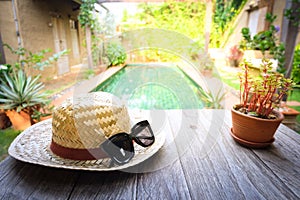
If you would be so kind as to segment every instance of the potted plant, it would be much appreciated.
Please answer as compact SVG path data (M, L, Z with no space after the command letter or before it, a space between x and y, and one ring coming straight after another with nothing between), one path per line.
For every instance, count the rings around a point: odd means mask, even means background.
M244 51L244 59L250 61L253 59L262 59L264 58L277 60L278 62L278 72L282 72L285 59L284 58L285 47L283 43L278 43L278 38L276 34L280 29L278 26L274 26L273 23L277 16L273 16L273 15L267 12L265 20L270 23L269 29L260 32L256 34L252 37L249 28L247 27L242 28L241 32L243 38L238 47Z
M41 111L49 102L45 93L40 92L44 86L39 80L40 76L33 77L27 76L23 70L19 70L16 72L12 72L12 74L5 73L0 86L0 108L6 111L6 113L12 123L13 127L17 130L23 130L35 123L34 118L34 114Z
M226 55L227 60L230 66L234 67L238 67L238 66L241 61L243 56L243 52L240 50L238 45L235 45L231 47Z
M292 82L290 79L284 78L283 74L272 71L271 62L263 58L261 66L261 77L252 77L249 73L249 63L245 62L242 63L243 70L239 77L240 79L240 104L236 105L231 109L232 119L232 124L231 135L237 142L243 145L256 148L265 147L271 144L274 140L274 135L283 118L283 114L274 109L280 102L282 98L292 87Z
M68 49L55 54L45 60L45 54L51 51L49 48L36 53L34 53L24 48L13 49L10 45L4 44L3 46L7 47L12 53L18 56L18 59L12 64L1 65L0 72L0 110L3 110L9 118L13 126L17 130L23 130L30 126L43 117L50 115L51 109L47 107L49 103L46 94L42 92L44 85L40 80L40 75L33 77L25 73L32 69L43 70L43 68L56 61L59 57L68 53Z

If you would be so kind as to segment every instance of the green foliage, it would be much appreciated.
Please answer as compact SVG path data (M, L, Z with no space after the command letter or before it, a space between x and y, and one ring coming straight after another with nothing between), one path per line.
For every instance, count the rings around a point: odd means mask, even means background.
M2 83L4 78L5 78L5 74L7 74L11 72L11 66L9 65L0 65L0 85Z
M293 67L291 77L295 84L300 84L300 44L296 46L294 54Z
M215 109L223 109L223 107L221 103L224 99L226 94L225 92L222 92L222 88L221 87L215 95L212 91L205 92L203 89L199 89L197 92L201 99L202 100L205 102L206 108Z
M288 101L299 101L300 97L300 87L294 87L293 90L289 91L288 97Z
M88 69L84 71L84 77L85 79L89 79L95 75L95 71L92 69Z
M99 60L102 56L102 50L100 44L102 41L100 34L107 34L112 32L112 25L113 25L112 21L113 19L110 13L106 13L104 20L102 19L98 19L96 13L94 12L95 8L95 3L97 3L97 0L82 0L82 3L80 7L80 12L78 16L78 20L82 27L89 27L92 33L92 37L91 46L92 55L93 63L97 65L99 62Z
M50 116L52 111L54 108L54 106L50 106L52 107L42 107L38 110L39 109L33 109L33 113L31 114L31 118L38 122L42 120L43 116L44 117Z
M34 69L41 70L48 66L52 63L58 60L61 56L65 55L70 51L68 50L64 50L55 54L54 54L46 59L45 60L46 54L51 52L51 49L45 49L35 53L32 52L27 49L20 47L16 49L12 48L10 45L6 44L2 45L6 47L12 52L10 53L17 55L18 59L13 65L9 64L6 65L10 67L14 70L24 69L24 70L32 68Z
M166 3L156 4L149 3L145 4L140 4L139 7L142 11L134 16L127 15L122 19L130 22L130 18L136 22L134 23L126 24L126 26L121 28L124 31L131 30L139 28L160 28L178 32L185 35L190 38L196 41L199 45L203 47L204 43L204 33L205 19L204 21L205 13L205 4L201 2L164 2Z
M4 159L8 154L7 155L7 151L9 147L9 146L14 139L22 132L20 131L18 131L11 128L7 128L9 129L1 130L0 131L0 161Z
M80 12L78 16L79 23L84 27L89 26L93 31L96 28L97 24L97 22L93 12L95 8L94 5L97 1L98 0L82 0L82 3L80 7Z
M240 48L244 50L260 50L264 53L268 50L272 50L276 47L276 43L277 39L276 34L277 31L274 25L271 24L269 29L265 31L262 31L251 37L250 29L247 27L242 28L241 33L242 33L243 39L240 43ZM268 12L265 19L271 23L273 23L277 16L273 16L270 14Z
M0 87L0 101L1 105L0 108L6 110L14 109L18 112L25 109L33 110L42 106L46 104L47 100L46 96L42 93L40 93L43 87L44 87L43 83L39 82L38 83L40 76L35 77L27 76L23 70L18 70L17 73L13 73L11 76L4 72L4 79Z
M213 19L212 29L210 37L210 46L215 47L220 47L222 39L223 40L224 40L225 32L229 30L230 26L232 26L232 23L236 17L240 12L243 5L248 1L244 0L216 0L215 4L215 8L214 12Z
M226 1L226 2L222 0L216 0L215 12L213 18L213 19L216 29L222 33L224 33L225 30L227 25L235 15L237 11L236 4L233 4L237 2L233 1Z
M298 9L296 9L292 10L291 8L287 9L284 10L284 15L288 20L292 21L292 22L294 26L299 26L300 24L300 10L299 8L300 0L292 0L293 5L294 4L298 4Z
M105 16L101 18L98 19L99 25L99 29L97 29L97 33L98 32L105 35L114 35L115 33L115 20L114 15L110 12L106 12Z
M94 65L98 65L102 56L103 50L102 44L102 40L99 36L95 35L92 35L92 56Z
M127 57L126 52L122 45L121 45L117 43L112 42L108 44L106 50L106 55L109 61L109 66L112 66L121 64L125 63L126 57Z
M39 70L43 70L47 66L56 61L63 55L67 54L69 50L65 50L51 56L46 59L45 55L51 51L50 49L46 49L36 53L32 53L32 52L24 48L20 48L14 49L6 44L4 45L14 54L18 56L18 59L12 64L1 65L0 76L0 109L9 110L13 109L18 112L22 110L30 115L31 119L31 123L33 123L33 119L41 117L39 116L48 115L43 111L50 111L50 108L47 107L49 103L46 93L42 93L41 91L45 85L39 81L40 76L32 77L27 75L26 71L32 68Z
M282 73L284 72L284 63L285 59L284 55L285 51L285 47L283 43L278 43L278 38L276 34L278 32L278 28L276 27L272 24L276 18L277 17L267 12L265 20L269 21L270 22L270 26L268 30L262 31L251 37L250 33L250 29L247 27L242 28L241 32L243 37L243 39L240 43L240 48L244 50L260 50L263 54L264 55L266 51L269 51L271 55L273 55L274 59L278 59L278 64L279 66L278 71Z
M173 62L180 61L180 58L177 56L166 51L156 48L150 48L152 49L140 50L132 52L134 56L135 59L140 60L145 60L148 62L168 62L172 61Z

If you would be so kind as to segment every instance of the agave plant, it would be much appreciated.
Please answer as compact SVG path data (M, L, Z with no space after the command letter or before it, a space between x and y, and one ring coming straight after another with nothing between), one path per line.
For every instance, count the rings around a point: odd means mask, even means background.
M215 95L211 90L205 91L203 89L199 89L198 92L198 96L199 94L200 99L204 101L206 108L215 109L223 109L222 103L220 103L224 100L226 93L222 91L222 88L219 88L219 89Z
M27 76L23 70L18 70L17 72L10 74L4 73L3 76L0 87L0 108L6 110L16 110L17 112L24 111L31 117L35 110L39 110L42 107L48 103L48 101L45 94L40 92L45 85L39 81L40 76L33 77Z

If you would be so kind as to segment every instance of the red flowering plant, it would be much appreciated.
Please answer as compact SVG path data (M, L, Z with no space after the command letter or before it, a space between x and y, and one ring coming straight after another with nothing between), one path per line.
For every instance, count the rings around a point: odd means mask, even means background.
M291 79L286 78L280 73L272 71L272 62L263 58L261 66L261 75L258 77L252 77L249 72L249 67L251 64L244 61L242 64L243 71L239 74L240 84L240 105L238 110L243 113L249 115L265 119L272 119L276 118L272 113L273 109L279 105L281 100L286 93L291 89L293 84Z
M243 56L243 52L240 50L238 45L233 45L235 46L230 47L228 52L226 56L228 61L229 61L230 65L237 67L239 64Z

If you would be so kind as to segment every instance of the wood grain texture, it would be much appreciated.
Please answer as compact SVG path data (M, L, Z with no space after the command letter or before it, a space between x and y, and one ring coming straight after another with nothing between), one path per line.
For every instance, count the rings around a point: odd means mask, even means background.
M165 115L166 121L164 129L168 132L166 143L160 151L146 161L125 171L97 172L57 169L24 163L9 157L0 163L0 199L108 199L300 199L300 177L299 173L300 163L300 135L283 125L280 126L275 136L277 140L267 149L251 149L243 147L236 143L230 135L231 121L230 111L218 110L167 110Z
M71 196L70 194L70 199L82 199L83 196L86 199L135 199L136 189L136 175L134 174L117 171L115 172L82 172L76 184L73 189Z
M300 195L300 190L299 192L300 184L300 161L299 157L300 153L300 135L286 126L281 124L275 134L275 142L269 147L265 149L255 149L251 150L256 157L253 158L253 161L261 161L263 164L262 169L270 170L270 180L278 182L276 185L283 185L280 187L275 188L292 199L299 199ZM228 130L231 126L231 122L230 113L227 113L227 116L224 121L226 124ZM276 196L277 199L281 196Z
M24 166L21 168L14 168L10 169L11 174L10 172L6 177L0 181L0 199L19 199L43 199L46 197L54 197L57 199L65 199L68 197L71 190L76 179L76 171L71 171L56 169L29 164L26 164L9 157L4 161L7 167L17 165ZM2 169L2 162L1 167Z
M194 198L198 198L202 195L203 199L213 199L217 198L226 199L259 199L263 198L270 199L284 199L287 197L291 197L291 199L297 199L298 195L294 193L280 180L274 175L274 171L267 167L265 163L260 158L259 160L253 150L242 147L234 142L230 135L230 126L222 125L221 134L221 138L215 138L217 134L216 133L208 132L208 136L213 138L218 142L211 149L207 149L207 156L201 159L198 152L201 151L203 132L201 130L199 135L196 128L194 131L199 139L194 141L189 150L190 152L181 158L182 164L187 177L186 179L191 181L189 185L191 193ZM226 113L225 117L215 118L213 123L211 126L222 123L225 118L229 120L229 116ZM292 165L293 170L298 170L297 165ZM209 124L203 122L202 126L208 126ZM281 163L281 168L285 167L285 163ZM186 134L191 134L189 128ZM264 151L267 156L268 150ZM206 129L210 129L210 127L206 127ZM297 182L299 180L292 179ZM191 119L193 124L194 119ZM217 116L223 116L221 114Z

